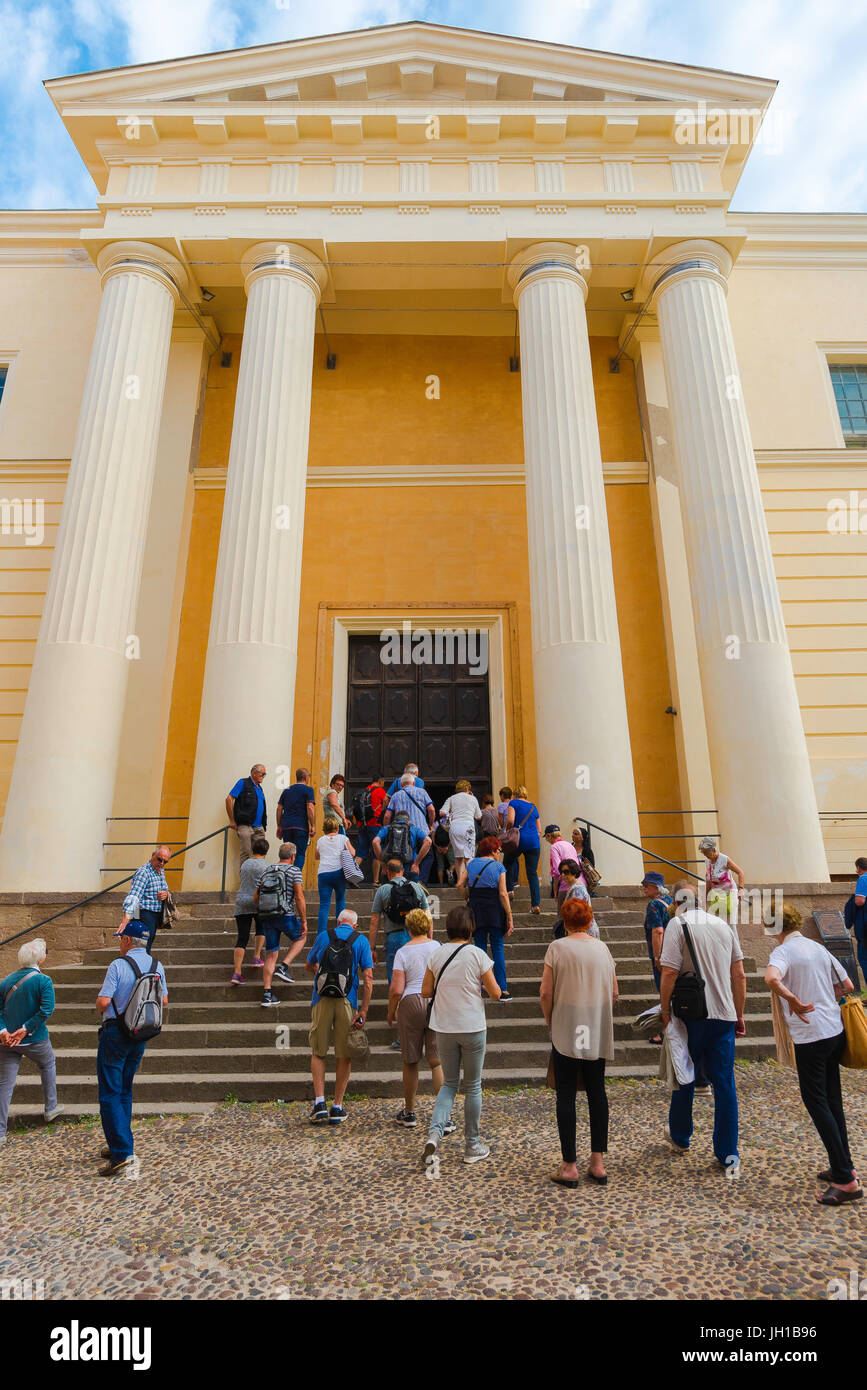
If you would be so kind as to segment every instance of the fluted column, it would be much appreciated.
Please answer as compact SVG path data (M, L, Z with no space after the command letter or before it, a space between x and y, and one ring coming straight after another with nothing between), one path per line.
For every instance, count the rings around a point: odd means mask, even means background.
M315 317L325 273L313 254L293 245L262 243L248 251L242 262L248 299L230 451L199 726L188 838L194 840L225 823L224 801L229 788L257 762L264 763L268 773L265 786L272 836L275 822L275 770L290 763L291 753ZM219 887L221 843L215 839L189 855L184 874L184 888ZM231 846L230 863L237 867L236 845Z
M544 819L559 823L568 837L572 818L579 813L637 844L639 835L601 458L585 307L587 283L577 266L575 248L553 243L533 246L514 260L508 272L520 318L522 399L531 600L538 784L534 794ZM593 836L597 859L608 883L635 883L643 872L641 853L605 836Z
M679 472L685 539L716 801L726 849L753 882L827 881L827 866L805 738L726 302L726 280L732 261L725 249L712 242L677 243L655 260L647 283L658 317Z
M175 258L148 244L129 242L108 246L98 256L103 292L89 363L50 579L46 596L0 843L0 885L5 890L76 890L97 888L112 800L129 663L127 658L140 579L174 309L187 278Z

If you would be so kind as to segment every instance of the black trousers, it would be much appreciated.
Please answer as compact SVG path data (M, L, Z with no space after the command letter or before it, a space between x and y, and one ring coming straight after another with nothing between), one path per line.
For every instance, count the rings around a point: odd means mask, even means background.
M552 1048L556 1094L556 1115L563 1162L569 1164L576 1163L576 1102L579 1077L582 1073L587 1096L590 1126L591 1152L607 1152L608 1138L609 1109L605 1084L605 1058L587 1061L560 1054L556 1048Z
M840 1058L844 1049L845 1035L843 1031L837 1036L794 1046L795 1058L802 1100L827 1151L833 1182L847 1184L853 1180L853 1169L843 1108L840 1075Z

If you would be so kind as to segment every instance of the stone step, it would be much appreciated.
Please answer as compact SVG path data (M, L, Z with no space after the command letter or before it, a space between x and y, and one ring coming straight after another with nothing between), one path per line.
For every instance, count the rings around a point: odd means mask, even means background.
M312 1099L312 1090L306 1055L286 1053L293 1066L282 1071L277 1067L259 1073L240 1071L235 1066L218 1074L189 1071L171 1076L152 1069L148 1059L136 1077L133 1114L196 1113L205 1105L222 1102L230 1095L245 1103ZM498 1050L491 1048L486 1059L483 1081L486 1090L543 1086L547 1069L548 1044L539 1047L537 1061L523 1060L511 1065L502 1065ZM347 1095L399 1096L403 1093L399 1054L386 1051L384 1055L373 1054L365 1067L354 1067ZM87 1056L80 1070L58 1074L58 1093L69 1117L82 1113L95 1113L97 1106L97 1084ZM39 1076L33 1067L21 1068L10 1113L13 1120L17 1115L41 1113ZM609 1078L651 1078L657 1075L659 1050L654 1048L652 1062L630 1062L619 1058L606 1069ZM431 1096L430 1076L421 1068L419 1091L422 1096ZM333 1077L333 1059L328 1059L327 1074ZM738 1043L738 1056L744 1056L743 1043Z
M207 1057L212 1051L239 1057L248 1049L266 1049L269 1055L275 1050L277 1030L286 1026L306 1045L310 1016L309 1004L281 1003L277 1008L263 1009L256 998L247 1007L241 1020L180 1021L173 1011L162 1034L149 1045L148 1056L154 1049L188 1057L197 1052ZM491 1003L486 1010L489 1046L546 1041L547 1033L537 1004L535 1014L518 1014L512 1005ZM91 1023L54 1025L50 1031L56 1055L78 1051L95 1052L97 1024ZM371 1046L387 1048L397 1036L397 1030L388 1026L385 1006L371 1011L368 1018L367 1031ZM643 1043L631 1029L632 1013L615 1016L615 1041L630 1044ZM748 1037L764 1035L768 1021L765 1015L755 1013L746 1015ZM191 1063L191 1070L210 1069Z

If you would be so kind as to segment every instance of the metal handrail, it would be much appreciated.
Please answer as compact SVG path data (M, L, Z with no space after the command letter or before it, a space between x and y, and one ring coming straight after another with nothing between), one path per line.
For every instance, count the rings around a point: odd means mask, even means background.
M637 850L644 855L675 868L700 882L704 882L704 876L695 874L684 866L656 854L652 851L644 849L640 844L636 844L622 836L590 821L582 816L577 816L575 820Z
M84 898L72 903L45 919L22 930L11 937L0 942L0 949L23 936L30 934L75 909L89 904L128 882L138 870L133 870L123 878ZM188 850L202 844L219 835L223 835L222 873L221 878L221 901L226 901L227 844L229 831L231 828L228 824L196 841L185 845L169 857L174 858Z

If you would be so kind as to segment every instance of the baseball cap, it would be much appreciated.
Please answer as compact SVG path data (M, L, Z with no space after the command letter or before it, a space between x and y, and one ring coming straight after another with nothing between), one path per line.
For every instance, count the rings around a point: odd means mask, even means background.
M137 920L132 920L126 924L120 935L130 937L136 939L147 939L150 934L149 928L143 923Z
M560 827L556 824L550 824L545 827L544 835L555 832L560 832Z

